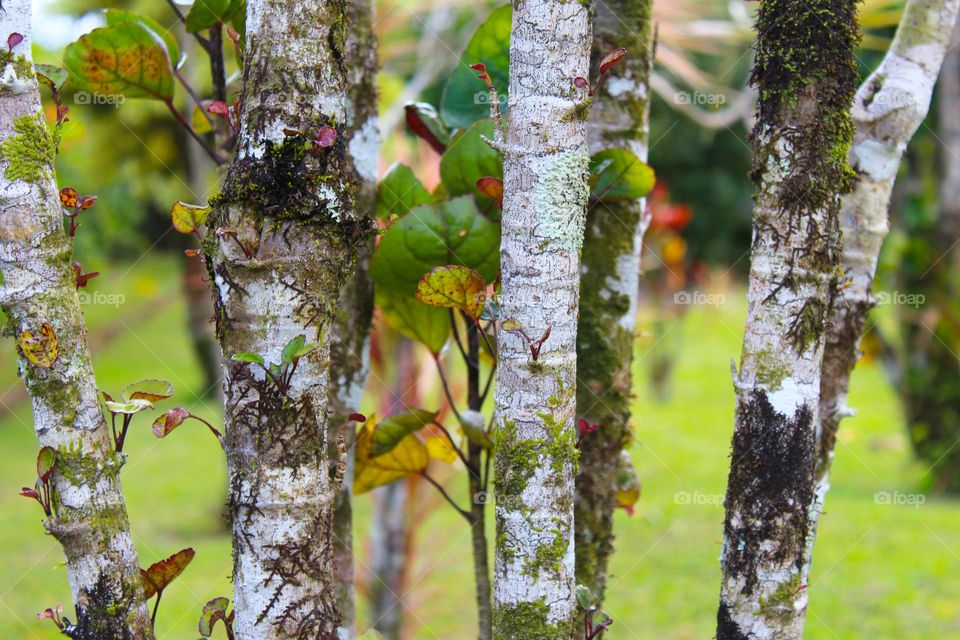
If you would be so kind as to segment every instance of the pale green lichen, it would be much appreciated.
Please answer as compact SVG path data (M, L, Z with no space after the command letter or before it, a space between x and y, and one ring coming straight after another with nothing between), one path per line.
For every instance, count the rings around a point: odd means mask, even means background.
M24 115L14 119L14 135L9 137L0 144L0 158L7 163L3 174L9 181L20 180L32 183L49 178L53 169L55 156L55 145L43 119L42 113L34 115Z
M588 180L589 157L584 153L570 151L561 153L548 159L546 166L542 168L532 199L532 205L537 216L537 236L551 241L558 250L570 252L579 252L583 241L586 205L589 193Z

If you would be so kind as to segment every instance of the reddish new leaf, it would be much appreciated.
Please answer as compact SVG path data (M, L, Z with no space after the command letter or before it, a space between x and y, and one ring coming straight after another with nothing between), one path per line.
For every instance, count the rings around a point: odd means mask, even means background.
M626 56L626 48L621 47L605 55L601 60L599 67L599 74L602 76L611 68L620 62Z
M405 117L407 125L414 134L428 143L432 149L439 154L443 154L446 149L446 145L432 128L428 125L419 109L417 104L409 104L405 106ZM434 112L433 117L437 116Z
M186 548L161 561L155 563L145 570L141 569L141 574L146 600L163 591L173 580L177 578L190 563L195 555L195 550L191 548Z
M20 33L14 32L8 36L7 42L8 48L12 53L13 49L23 41L23 37Z
M56 462L56 452L52 447L46 446L39 450L37 461L37 470L38 478L44 483L48 482Z
M495 177L487 176L479 178L476 182L477 189L483 194L493 199L502 210L503 205L503 197L504 193L502 180Z
M76 190L70 187L66 187L60 190L59 195L62 206L66 208L72 209L77 206L78 198L78 194Z
M191 416L190 412L181 407L176 407L159 416L153 423L152 428L154 435L158 438L163 438L183 423L187 419Z
M325 125L320 128L315 137L314 142L317 147L326 148L333 146L335 143L337 136L336 130L331 126Z

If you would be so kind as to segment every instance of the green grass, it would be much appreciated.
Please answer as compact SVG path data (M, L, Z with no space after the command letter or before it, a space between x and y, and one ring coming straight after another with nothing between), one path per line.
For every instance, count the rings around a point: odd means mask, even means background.
M682 345L669 402L657 403L647 389L644 370L653 338L638 340L635 462L645 487L635 516L617 512L617 545L607 609L616 620L610 640L712 638L719 581L718 565L733 404L729 362L739 354L744 311L740 297L721 308L694 308L671 333ZM960 503L929 498L920 506L878 504L877 492L913 494L924 484L924 467L912 460L903 431L900 407L881 370L867 362L855 375L851 402L860 413L844 423L831 488L817 541L806 638L813 640L930 640L960 636ZM203 602L216 595L230 595L230 547L220 516L226 494L223 456L206 430L184 428L160 442L149 433L149 417L135 420L123 476L137 547L145 564L189 545L197 549L196 560L165 594L158 621L159 640L195 639L195 622ZM58 545L42 533L39 507L15 494L31 477L36 445L27 404L0 419L0 550L0 639L58 638L53 627L35 620L35 612L60 600L71 609ZM420 501L404 604L414 638L473 638L474 615L467 528L422 482L416 490ZM176 403L219 421L220 407L200 397L203 391L184 333L184 306L177 298L134 326L96 355L98 384L109 391L142 377L168 377L177 387ZM175 294L179 285L179 260L147 260L124 275L118 266L96 283L98 290L125 293L127 302L118 309L91 308L91 332L127 316L137 305ZM357 551L360 574L365 564L371 500L365 495L357 500ZM12 340L0 343L0 383L12 384ZM457 499L466 500L462 474L446 478Z

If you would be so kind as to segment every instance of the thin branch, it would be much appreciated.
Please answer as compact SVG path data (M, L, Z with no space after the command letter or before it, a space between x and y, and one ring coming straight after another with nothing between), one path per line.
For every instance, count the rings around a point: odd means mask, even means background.
M459 423L463 424L463 419L458 411L454 400L450 391L448 383L438 356L434 354L433 358L436 364L438 370L444 393L453 413L457 419Z
M423 477L438 490L445 499L460 515L466 519L468 523L472 523L472 515L467 511L458 506L442 486L424 471L419 473Z
M165 100L164 103L168 109L174 116L177 121L203 149L213 161L219 165L223 165L226 161L222 158L196 133L183 116L176 108L170 100Z
M196 93L179 71L175 69L173 73L174 75L200 110L207 122L213 127L214 123L210 115L203 106L201 98Z

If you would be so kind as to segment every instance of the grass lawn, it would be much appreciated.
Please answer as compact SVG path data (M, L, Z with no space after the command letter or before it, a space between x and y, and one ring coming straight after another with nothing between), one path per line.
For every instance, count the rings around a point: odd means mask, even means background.
M680 333L682 349L669 402L657 403L646 389L644 363L653 338L638 340L635 461L645 488L635 516L617 513L618 547L606 610L616 619L610 639L705 639L713 636L719 579L718 562L733 405L729 362L739 354L744 310L740 297L724 306L695 308L670 331ZM852 401L859 415L844 422L826 512L821 521L810 591L807 639L935 640L960 637L960 502L928 499L921 505L885 504L875 496L915 494L924 482L925 468L912 460L902 430L900 407L881 370L867 363L854 377ZM230 595L230 545L220 514L226 497L223 455L205 429L183 428L162 442L154 439L143 415L133 424L123 476L136 544L145 564L190 545L198 551L194 562L164 595L158 621L159 640L196 639L196 620L203 602L217 595ZM175 402L219 422L221 409L204 394L183 329L185 310L178 293L180 258L147 259L127 271L118 265L90 284L96 291L125 295L119 308L93 304L89 310L92 335L133 316L137 319L96 353L98 384L109 391L142 377L168 377L177 388ZM0 639L60 638L51 624L37 622L34 613L59 601L72 609L58 545L42 532L39 506L16 495L20 486L31 483L36 448L28 404L20 403L0 416L0 554ZM431 505L417 521L408 590L402 595L413 639L474 638L468 533L465 525L424 486L419 495ZM357 500L357 554L361 574L366 553L370 498ZM12 340L0 342L0 394L16 382ZM465 502L462 475L447 481L455 496ZM154 314L135 313L144 304L156 305Z

